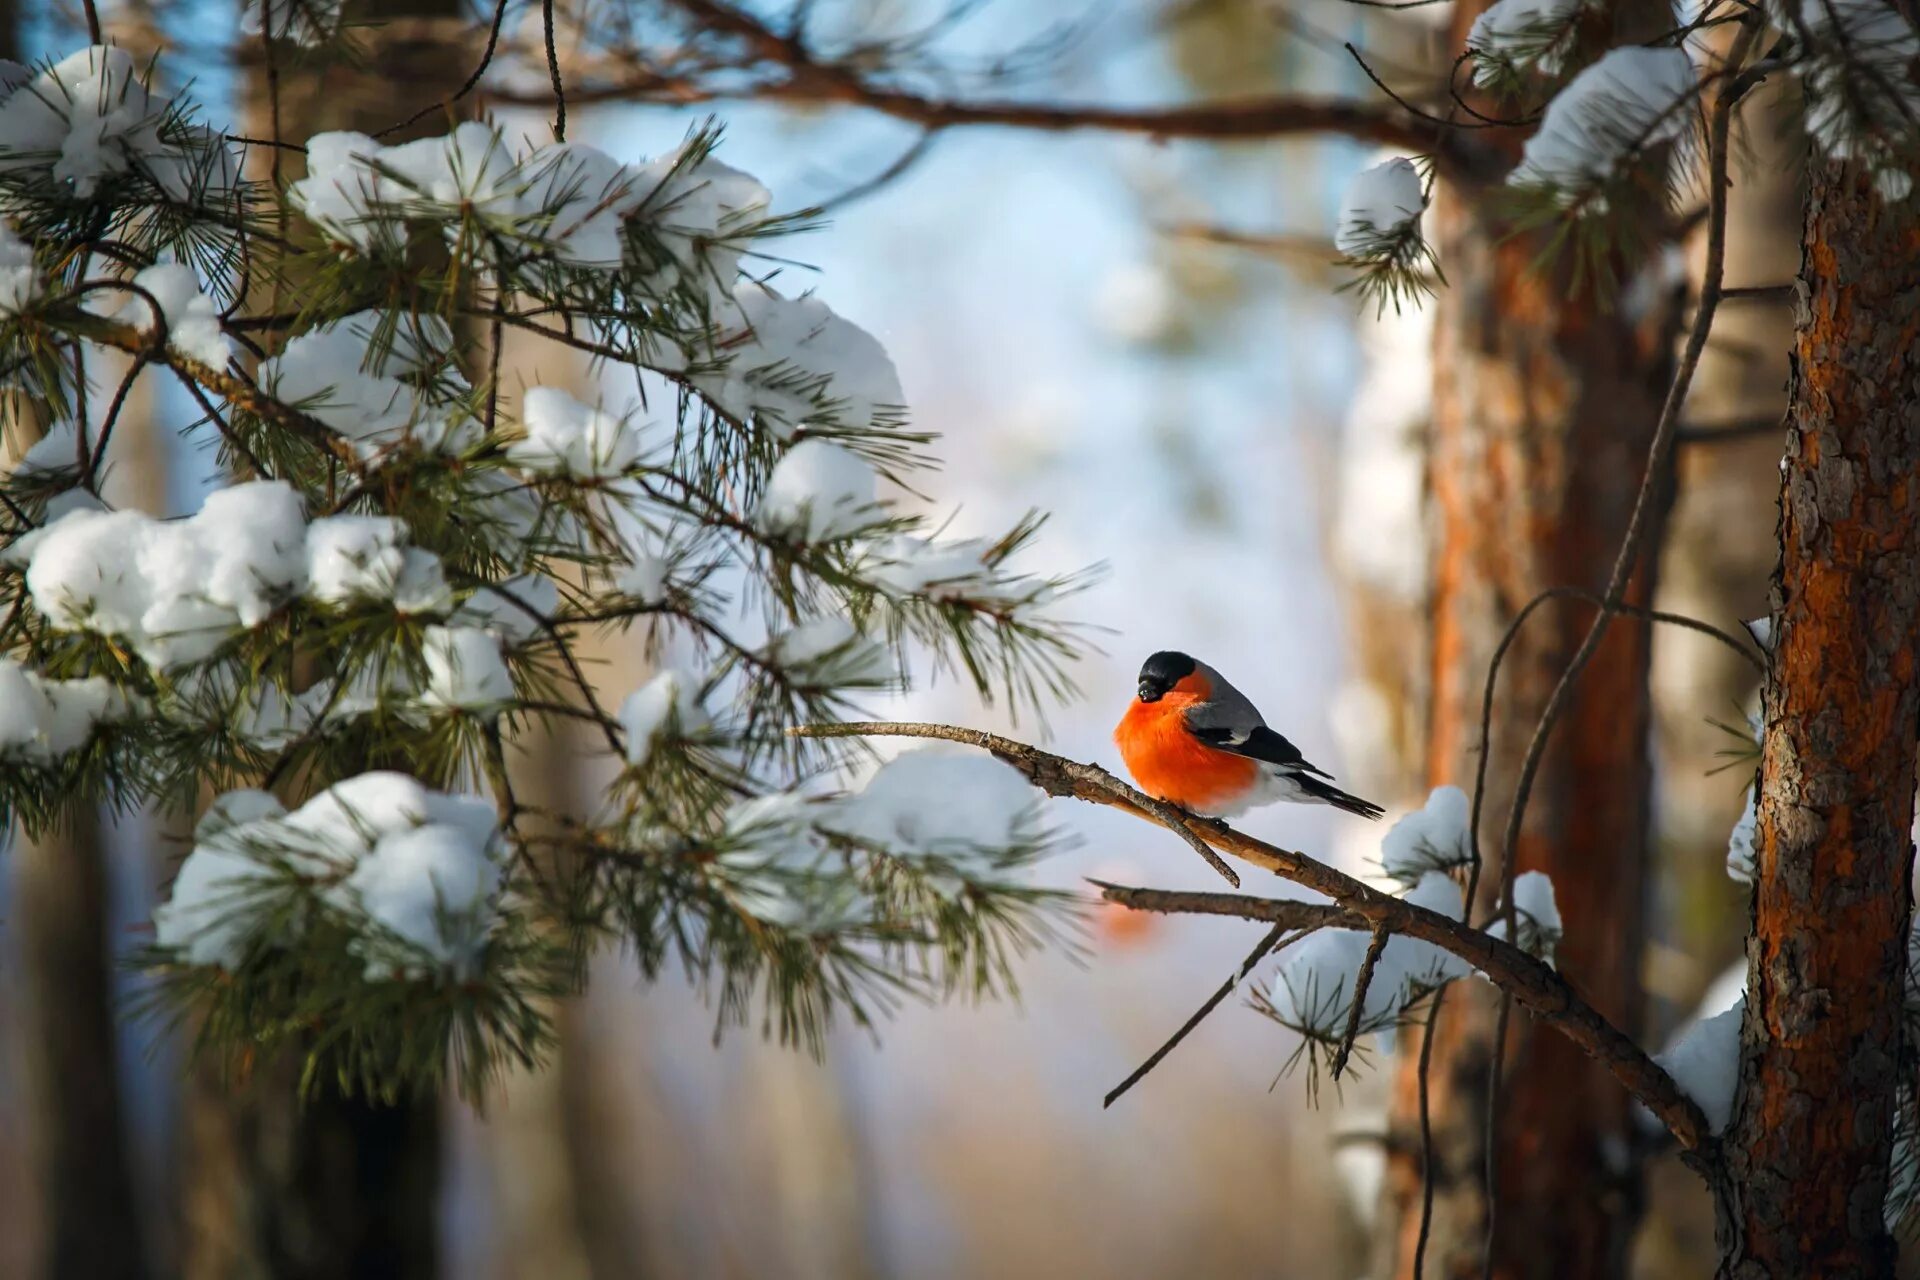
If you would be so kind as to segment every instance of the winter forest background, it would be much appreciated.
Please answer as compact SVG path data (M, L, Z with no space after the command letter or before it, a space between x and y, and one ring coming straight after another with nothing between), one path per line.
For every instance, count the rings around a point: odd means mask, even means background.
M1420 1192L1410 1056L1420 1028L1364 1040L1338 1087L1300 1061L1301 1036L1262 1015L1276 965L1269 959L1163 1063L1108 1109L1101 1102L1244 960L1262 925L1089 904L1080 932L1015 961L1019 998L904 1005L874 1028L833 1026L820 1059L729 1026L672 964L651 983L611 947L594 955L587 989L552 1006L558 1044L547 1070L509 1072L477 1111L453 1095L391 1109L324 1099L299 1116L270 1064L237 1082L189 1059L181 1031L129 1013L156 980L133 965L192 835L187 817L108 810L66 834L14 843L0 874L0 1275L314 1276L358 1246L405 1275L496 1277L1407 1275ZM1558 577L1598 590L1618 538L1582 547L1579 520L1614 496L1569 495L1571 535L1547 549L1496 545L1556 513L1498 516L1518 489L1444 479L1459 438L1460 391L1436 410L1435 299L1345 292L1334 239L1351 178L1405 148L1292 129L1229 139L1142 128L924 127L826 95L761 93L765 77L694 67L701 90L583 94L568 109L568 135L628 163L669 153L711 116L725 125L718 157L767 184L776 214L826 205L825 225L780 243L783 288L818 295L886 345L917 430L939 433L927 507L954 537L996 537L1036 507L1052 517L1018 565L1043 579L1105 565L1060 611L1089 630L1075 698L1014 718L958 678L855 699L871 718L967 724L1117 768L1109 735L1148 651L1185 648L1227 672L1308 755L1390 811L1377 827L1322 808L1267 808L1237 825L1381 884L1381 836L1444 782L1472 788L1470 737L1489 640L1440 598L1489 592L1509 614ZM1653 1051L1739 996L1750 892L1726 868L1753 774L1755 670L1716 639L1671 626L1611 640L1572 733L1602 763L1557 774L1541 821L1572 850L1554 871L1565 928L1560 965L1596 1005L1634 988L1638 1040ZM899 70L925 97L1139 107L1282 95L1381 100L1369 74L1406 87L1446 75L1453 5L1366 6L1341 0L1130 0L1126 3L868 3L803 5L824 33L920 32ZM1731 630L1767 614L1806 148L1786 76L1755 88L1737 133L1722 304L1681 419L1650 604ZM101 3L102 32L243 137L373 128L427 111L406 137L446 133L445 99L479 59L494 6L427 0L359 7L358 54L325 70L269 63L232 2ZM1505 1258L1497 1274L1708 1275L1716 1259L1709 1192L1605 1078L1567 1075L1551 1054L1509 1082L1501 1177L1516 1222L1546 1204L1585 1270L1533 1272ZM151 369L132 382L103 497L162 517L193 513L224 477L182 384ZM1059 847L1031 869L1036 884L1083 893L1087 878L1197 892L1222 886L1170 833L1109 809L1048 801ZM1706 253L1698 225L1673 231L1613 298L1597 341L1674 342ZM498 60L455 117L481 110L511 139L548 137L542 5L507 3ZM711 4L560 2L561 66L581 85L618 79L577 31L581 12L624 14L623 39L670 48ZM565 726L509 763L521 789L590 796L616 772L591 729ZM632 377L530 338L502 350L503 386L564 385L586 402L629 403ZM1477 1275L1479 1157L1468 1143L1437 1190L1432 1275ZM80 6L0 0L0 54L37 65L90 44ZM1612 779L1604 739L1640 735L1647 835L1588 790ZM654 661L634 632L594 640L590 678L612 703L648 680ZM1467 1144L1486 1064L1463 1059L1433 1088L1441 1143ZM1573 611L1515 661L1535 706L1588 620ZM1645 412L1603 487L1637 485L1659 398ZM130 358L106 353L95 373L95 400L110 396ZM1645 658L1650 701L1610 684ZM1616 894L1648 905L1619 928ZM252 147L247 172L265 177L271 149ZM1475 522L1480 545L1443 554ZM1478 268L1442 259L1452 285Z

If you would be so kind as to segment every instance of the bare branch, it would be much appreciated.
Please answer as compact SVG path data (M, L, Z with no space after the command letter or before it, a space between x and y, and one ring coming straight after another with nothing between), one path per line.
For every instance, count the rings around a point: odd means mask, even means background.
M1314 930L1317 925L1303 927L1288 937L1288 926L1276 923L1236 969L1180 1028L1125 1079L1103 1098L1103 1108L1109 1107L1168 1056L1248 975L1263 959L1277 948L1291 944ZM1104 882L1095 880L1090 882L1103 889L1111 887ZM1319 905L1302 903L1303 908Z
M1463 960L1505 990L1533 1015L1600 1062L1690 1150L1710 1150L1713 1141L1701 1110L1638 1045L1591 1007L1549 966L1522 950L1459 921L1382 892L1314 858L1249 837L1221 823L1172 811L1172 823L1220 850L1332 899L1343 915L1322 921L1356 929L1383 930L1430 942ZM958 742L983 748L1013 767L1048 794L1117 808L1166 826L1170 821L1140 802L1148 798L1098 766L1073 761L999 735L947 725L898 722L859 722L794 727L790 732L805 737L897 736ZM1193 893L1113 886L1103 891L1107 900L1145 911L1220 915L1299 926L1302 903L1226 893Z
M679 101L742 97L812 105L845 105L876 111L935 130L958 126L993 126L1048 131L1094 129L1151 136L1226 140L1327 133L1423 152L1435 150L1435 130L1405 111L1348 100L1274 96L1166 107L1125 108L1091 104L1037 103L1001 99L947 100L872 81L862 68L816 57L800 36L774 30L752 14L714 0L674 0L677 6L708 31L739 40L753 63L777 72L777 79L740 84L698 84L634 60L600 83L576 84L568 96L577 104L661 97ZM535 105L534 96L505 86L491 94L497 101Z

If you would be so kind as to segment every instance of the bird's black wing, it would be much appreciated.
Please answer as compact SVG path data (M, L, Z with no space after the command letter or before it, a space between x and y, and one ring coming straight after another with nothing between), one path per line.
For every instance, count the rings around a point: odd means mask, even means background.
M1299 772L1330 778L1330 774L1306 760L1298 748L1283 736L1263 725L1247 730L1238 730L1221 726L1201 727L1189 724L1189 730L1198 738L1216 748Z

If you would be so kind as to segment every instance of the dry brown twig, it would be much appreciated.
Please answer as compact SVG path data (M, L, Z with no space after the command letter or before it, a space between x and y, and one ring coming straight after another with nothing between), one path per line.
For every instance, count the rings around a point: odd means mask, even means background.
M1521 949L1461 922L1380 891L1312 857L1258 840L1213 820L1199 818L1149 799L1101 767L1071 760L995 734L948 725L904 722L856 722L795 727L789 732L804 737L904 737L954 742L982 748L1016 769L1047 794L1121 809L1333 899L1331 904L1304 903L1239 894L1186 892L1115 886L1103 887L1104 899L1135 909L1165 913L1218 915L1303 928L1307 922L1406 936L1431 943L1459 958L1507 992L1542 1023L1552 1027L1602 1064L1669 1129L1683 1148L1694 1153L1712 1149L1713 1139L1702 1111L1637 1044L1584 1001L1551 967Z

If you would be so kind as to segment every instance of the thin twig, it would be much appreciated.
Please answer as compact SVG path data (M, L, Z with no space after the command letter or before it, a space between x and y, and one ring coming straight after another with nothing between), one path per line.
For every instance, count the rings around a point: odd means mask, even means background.
M813 207L813 213L820 215L836 212L871 196L893 182L926 157L941 134L941 130L930 128L921 132L912 144L893 161L873 176L843 190Z
M1434 991L1425 1026L1417 1073L1418 1108L1421 1142L1421 1169L1422 1181L1421 1210L1412 1265L1412 1280L1423 1280L1425 1256L1431 1234L1433 1220L1435 1177L1430 1105L1430 1070L1437 1023L1446 989L1442 987Z
M495 55L509 0L498 0L483 55L478 65L458 90L447 99L422 108L406 119L372 134L373 138L377 140L408 127L434 112L448 109L472 92L480 82Z
M1483 1142L1487 1216L1482 1268L1482 1280L1491 1280L1495 1263L1499 1197L1495 1194L1498 1175L1498 1132L1504 1074L1503 1069L1504 1054L1511 1014L1511 998L1502 991L1498 1010L1488 1080L1488 1091Z
M566 139L567 104L556 46L554 0L543 0L543 16L545 51L555 106L555 118L553 129L555 141L564 143Z
M1103 1108L1110 1107L1172 1052L1237 987L1260 962L1280 944L1289 929L1285 924L1275 924L1236 969L1181 1026L1140 1065L1103 1097ZM1300 932L1295 937L1303 936L1317 925ZM1104 889L1107 885L1097 880L1091 882Z
M1356 977L1345 1029L1330 1065L1330 1075L1336 1083L1343 1074L1359 1031L1364 1003L1372 982L1376 967L1390 936L1385 929L1376 927L1372 933L1368 948Z

